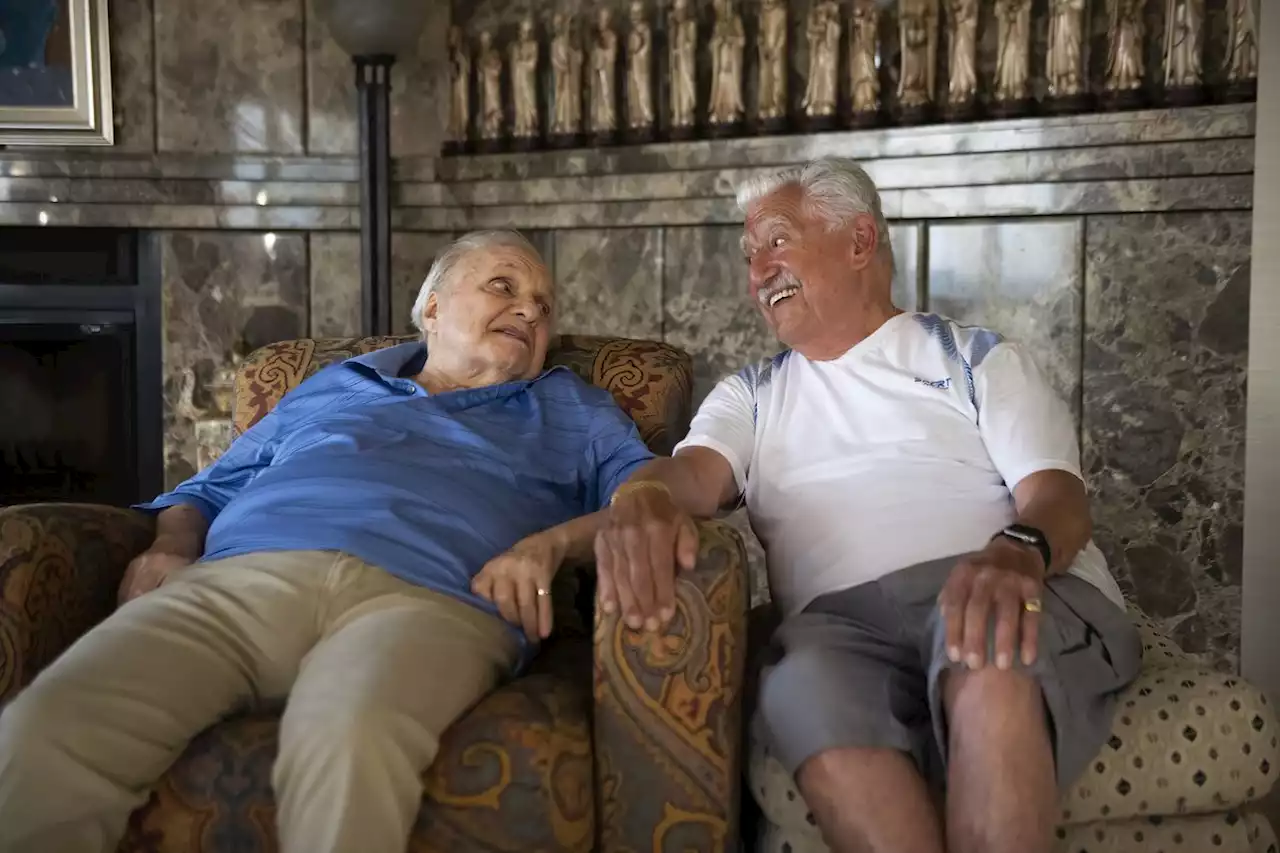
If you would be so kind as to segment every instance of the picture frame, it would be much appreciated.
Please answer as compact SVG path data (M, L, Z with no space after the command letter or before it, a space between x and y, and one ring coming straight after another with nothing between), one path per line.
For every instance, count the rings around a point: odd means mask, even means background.
M114 143L108 16L108 0L21 0L15 3L0 3L0 145L69 146L108 146Z

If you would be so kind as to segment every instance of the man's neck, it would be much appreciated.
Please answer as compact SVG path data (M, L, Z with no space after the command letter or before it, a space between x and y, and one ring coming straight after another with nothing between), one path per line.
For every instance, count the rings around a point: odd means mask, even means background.
M811 361L829 361L839 358L872 335L891 319L904 312L891 303L880 303L860 307L849 313L849 320L822 341L811 347L793 347L796 351Z

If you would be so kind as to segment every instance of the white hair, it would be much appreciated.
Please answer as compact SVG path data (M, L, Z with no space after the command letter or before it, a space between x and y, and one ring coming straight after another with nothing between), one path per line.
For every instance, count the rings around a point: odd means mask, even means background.
M862 167L852 160L840 158L823 158L800 165L787 167L755 175L742 183L736 193L736 203L744 214L757 202L786 186L799 186L811 215L827 222L831 230L843 227L857 214L870 214L875 222L878 244L892 260L891 241L887 222L883 214L880 196L874 182Z
M413 305L411 321L414 327L425 333L423 318L429 296L434 292L441 292L448 283L449 275L460 260L471 251L499 247L517 249L542 263L540 252L521 234L513 230L482 230L468 233L452 242L435 260L421 286Z

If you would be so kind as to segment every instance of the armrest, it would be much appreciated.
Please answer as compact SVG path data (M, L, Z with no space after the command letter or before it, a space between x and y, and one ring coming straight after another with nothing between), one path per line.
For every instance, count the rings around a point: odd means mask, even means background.
M128 562L152 542L154 521L142 512L85 504L29 504L0 509L0 707L76 639L115 610L117 590Z
M594 755L597 784L596 801L599 851L695 850L718 853L737 850L741 764L742 694L746 645L747 588L745 548L736 531L724 522L702 522L698 567L678 577L677 614L663 635L631 631L617 616L597 610L594 637Z

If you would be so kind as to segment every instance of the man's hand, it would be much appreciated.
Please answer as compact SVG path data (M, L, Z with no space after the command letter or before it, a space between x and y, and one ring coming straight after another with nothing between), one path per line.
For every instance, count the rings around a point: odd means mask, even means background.
M660 488L634 488L619 495L607 512L606 520L595 541L599 602L606 614L620 608L627 625L634 630L657 630L668 622L675 613L675 565L690 571L696 564L699 539L694 520L676 505L667 491Z
M495 603L504 620L523 628L530 641L549 638L552 628L552 604L550 594L552 580L566 556L567 546L553 530L527 537L485 565L472 581L472 591Z
M993 613L995 617L994 641L995 665L1004 671L1011 667L1015 650L1019 648L1023 664L1029 666L1036 659L1041 599L1046 568L1036 549L998 535L981 551L960 561L954 568L937 600L945 626L947 655L952 662L964 662L971 669L979 669L986 665L988 626ZM1029 601L1035 610L1026 608Z
M129 563L118 592L119 603L123 604L164 584L173 573L191 564L196 560L183 549L171 547L159 538L150 548L137 556Z

